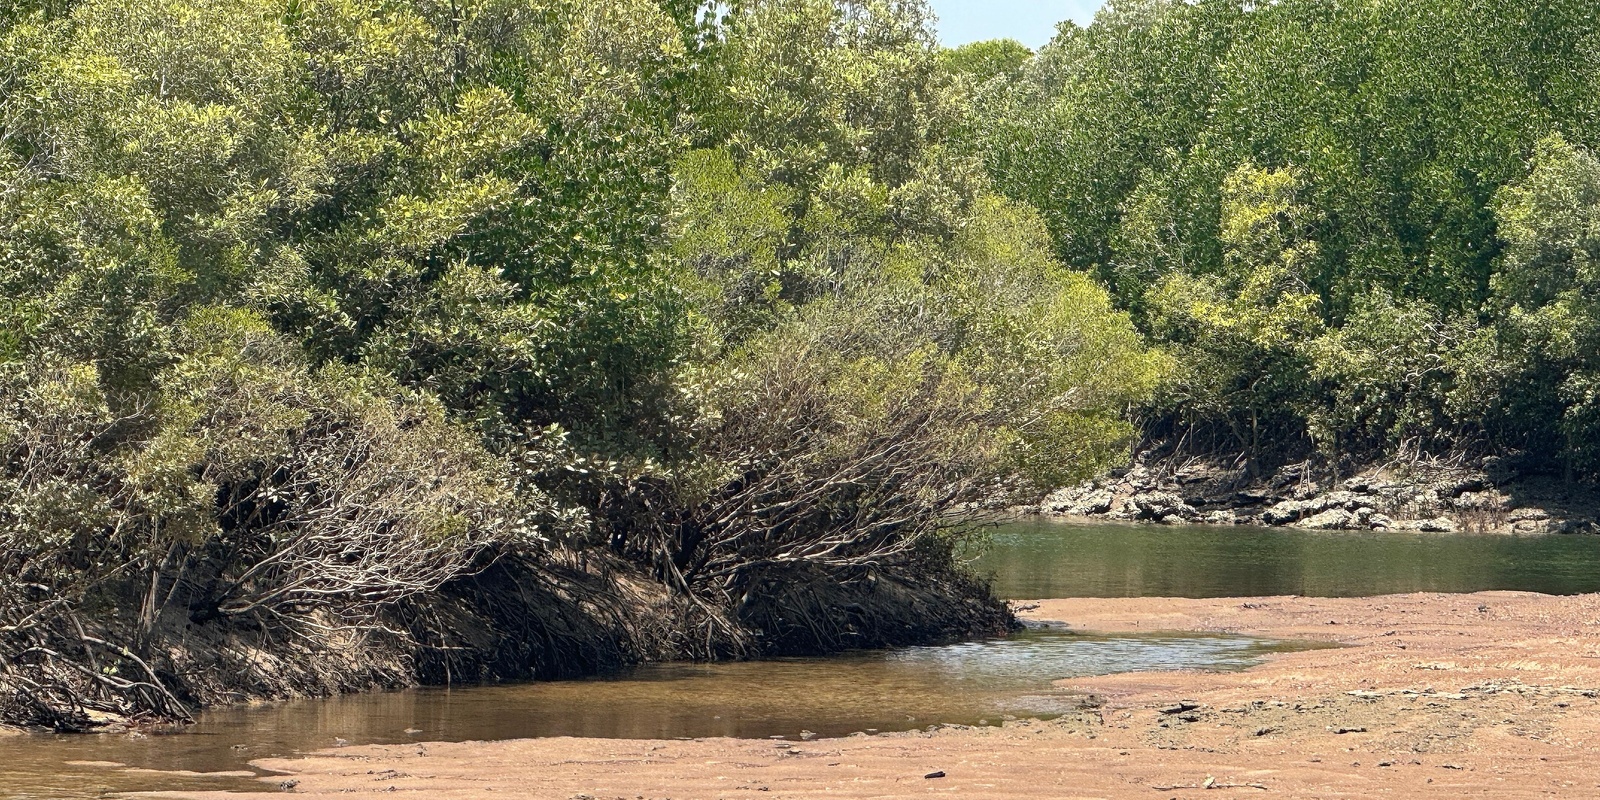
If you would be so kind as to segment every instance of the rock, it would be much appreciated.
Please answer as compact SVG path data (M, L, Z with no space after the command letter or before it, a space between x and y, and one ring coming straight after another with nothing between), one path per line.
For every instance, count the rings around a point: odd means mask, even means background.
M923 777L926 779L938 779L947 777L945 771L936 771L927 774Z
M1119 520L1135 520L1140 518L1141 511L1138 505L1130 498L1124 500L1112 511L1108 514L1111 518Z
M1569 519L1551 524L1549 528L1550 532L1560 534L1586 534L1594 532L1595 526L1591 521L1582 519Z
M1550 515L1548 511L1540 508L1523 508L1514 510L1510 513L1508 520L1513 523L1526 522L1542 522L1550 519Z
M1437 533L1453 533L1458 532L1459 526L1453 520L1442 517L1426 520L1424 520L1418 530L1422 532Z
M1335 491L1322 496L1320 500L1324 509L1341 508L1348 510L1353 510L1365 503L1365 499L1349 491Z
M1413 520L1408 520L1401 522L1394 526L1397 530L1413 531L1431 533L1453 533L1458 532L1459 528L1455 522L1447 518L1440 517L1431 519Z
M1114 494L1108 489L1099 489L1088 494L1072 507L1072 513L1079 515L1090 515L1107 513L1111 510L1114 500Z
M1416 516L1434 515L1442 508L1438 492L1433 489L1428 489L1411 495L1403 500L1403 508L1409 513Z
M1262 521L1270 525L1286 525L1314 515L1321 512L1325 507L1316 500L1288 500L1279 503L1265 510L1261 516Z
M1509 505L1509 498L1498 491L1469 491L1461 493L1449 504L1457 510L1466 511L1502 511Z
M1088 516L1109 513L1112 509L1115 498L1114 494L1110 489L1096 488L1092 483L1076 487L1064 488L1050 494L1040 505L1042 513L1077 516Z
M1169 517L1177 517L1184 520L1193 519L1198 513L1177 495L1167 492L1145 492L1134 495L1124 505L1131 504L1136 510L1136 518L1148 520L1164 520Z
M1087 492L1087 486L1075 486L1058 489L1046 496L1039 506L1040 510L1044 513L1057 514L1067 513L1068 509L1076 505Z
M1249 490L1239 492L1235 494L1233 500L1236 504L1243 505L1257 505L1264 504L1272 500L1273 496L1267 492L1259 491L1250 491Z
M1314 530L1352 530L1358 525L1358 515L1340 508L1333 508L1294 523L1295 527Z
M1382 530L1395 528L1396 522L1391 518L1382 514L1374 513L1368 521L1369 527L1374 530Z
M1296 500L1307 501L1313 501L1322 494L1322 488L1315 484L1299 484L1290 493L1290 497Z
M1232 510L1220 510L1218 511L1208 512L1201 517L1201 521L1210 525L1235 525L1239 521L1237 515Z
M1063 513L1065 509L1071 505L1076 496L1077 489L1076 487L1059 489L1048 494L1039 504L1039 510L1043 513Z

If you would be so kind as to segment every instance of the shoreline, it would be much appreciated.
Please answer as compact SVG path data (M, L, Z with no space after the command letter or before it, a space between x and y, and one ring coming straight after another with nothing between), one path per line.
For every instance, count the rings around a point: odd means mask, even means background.
M709 739L687 741L559 739L353 747L255 764L285 774L264 779L263 792L282 797L281 783L294 780L293 793L313 797L428 797L675 798L1059 797L1063 798L1232 797L1539 797L1600 789L1591 764L1600 743L1600 594L1566 598L1509 591L1464 595L1417 594L1367 598L1084 599L1040 600L1023 617L1068 622L1075 629L1105 633L1172 631L1214 632L1339 643L1344 647L1272 655L1252 669L1235 673L1150 672L1064 680L1057 685L1095 698L1089 709L1051 721L1020 720L995 728L961 728L798 742ZM177 793L150 796L233 799L240 795Z
M1520 475L1506 467L1502 459L1484 458L1467 467L1465 458L1406 466L1378 465L1344 471L1311 459L1260 472L1247 469L1243 459L1183 457L1155 449L1140 452L1131 466L1080 484L1057 489L1037 504L1020 507L1017 512L1061 519L1143 522L1168 525L1203 524L1278 527L1331 531L1404 531L1425 533L1592 534L1600 530L1600 495L1592 486L1572 484L1546 476Z

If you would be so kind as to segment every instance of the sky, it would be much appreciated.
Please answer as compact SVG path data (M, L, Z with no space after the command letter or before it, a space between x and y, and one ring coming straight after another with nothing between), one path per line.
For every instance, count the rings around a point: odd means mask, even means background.
M950 47L976 41L999 38L1012 38L1031 48L1037 48L1053 38L1056 22L1070 18L1086 26L1092 19L1094 12L1102 5L1101 0L931 0L940 19L939 28L942 43Z

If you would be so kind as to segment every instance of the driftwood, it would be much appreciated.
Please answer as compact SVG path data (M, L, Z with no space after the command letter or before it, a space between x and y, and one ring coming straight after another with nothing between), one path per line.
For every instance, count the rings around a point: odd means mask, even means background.
M1242 783L1220 783L1211 778L1207 778L1204 782L1197 784L1152 785L1151 789L1159 791L1188 790L1206 790L1240 788L1249 788L1261 790L1268 790L1269 786L1259 783L1252 782Z

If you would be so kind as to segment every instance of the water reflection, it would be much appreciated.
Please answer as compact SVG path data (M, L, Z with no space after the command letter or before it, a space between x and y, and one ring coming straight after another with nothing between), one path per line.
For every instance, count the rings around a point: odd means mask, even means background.
M1112 672L1191 668L1223 670L1247 668L1265 653L1291 646L1235 636L1189 635L1100 636L1077 634L1060 627L1038 627L1006 639L814 659L710 665L660 664L603 679L508 686L412 691L209 711L188 733L139 739L123 737L28 737L0 740L0 798L80 798L101 796L104 792L177 788L245 789L257 785L249 776L153 774L93 764L111 761L131 768L214 773L248 770L248 760L350 743L487 740L557 736L656 738L725 736L797 738L803 730L830 737L868 730L906 730L939 723L996 724L1006 717L1046 717L1076 708L1080 699L1052 687L1054 679Z
M1279 595L1344 597L1416 592L1463 592L1515 590L1567 595L1600 591L1600 537L1407 534L1392 532L1316 532L1287 529L1197 526L1177 527L1117 524L1081 524L1032 519L1002 525L993 532L991 549L976 562L980 571L994 575L997 593L1012 598L1091 597L1221 597Z

